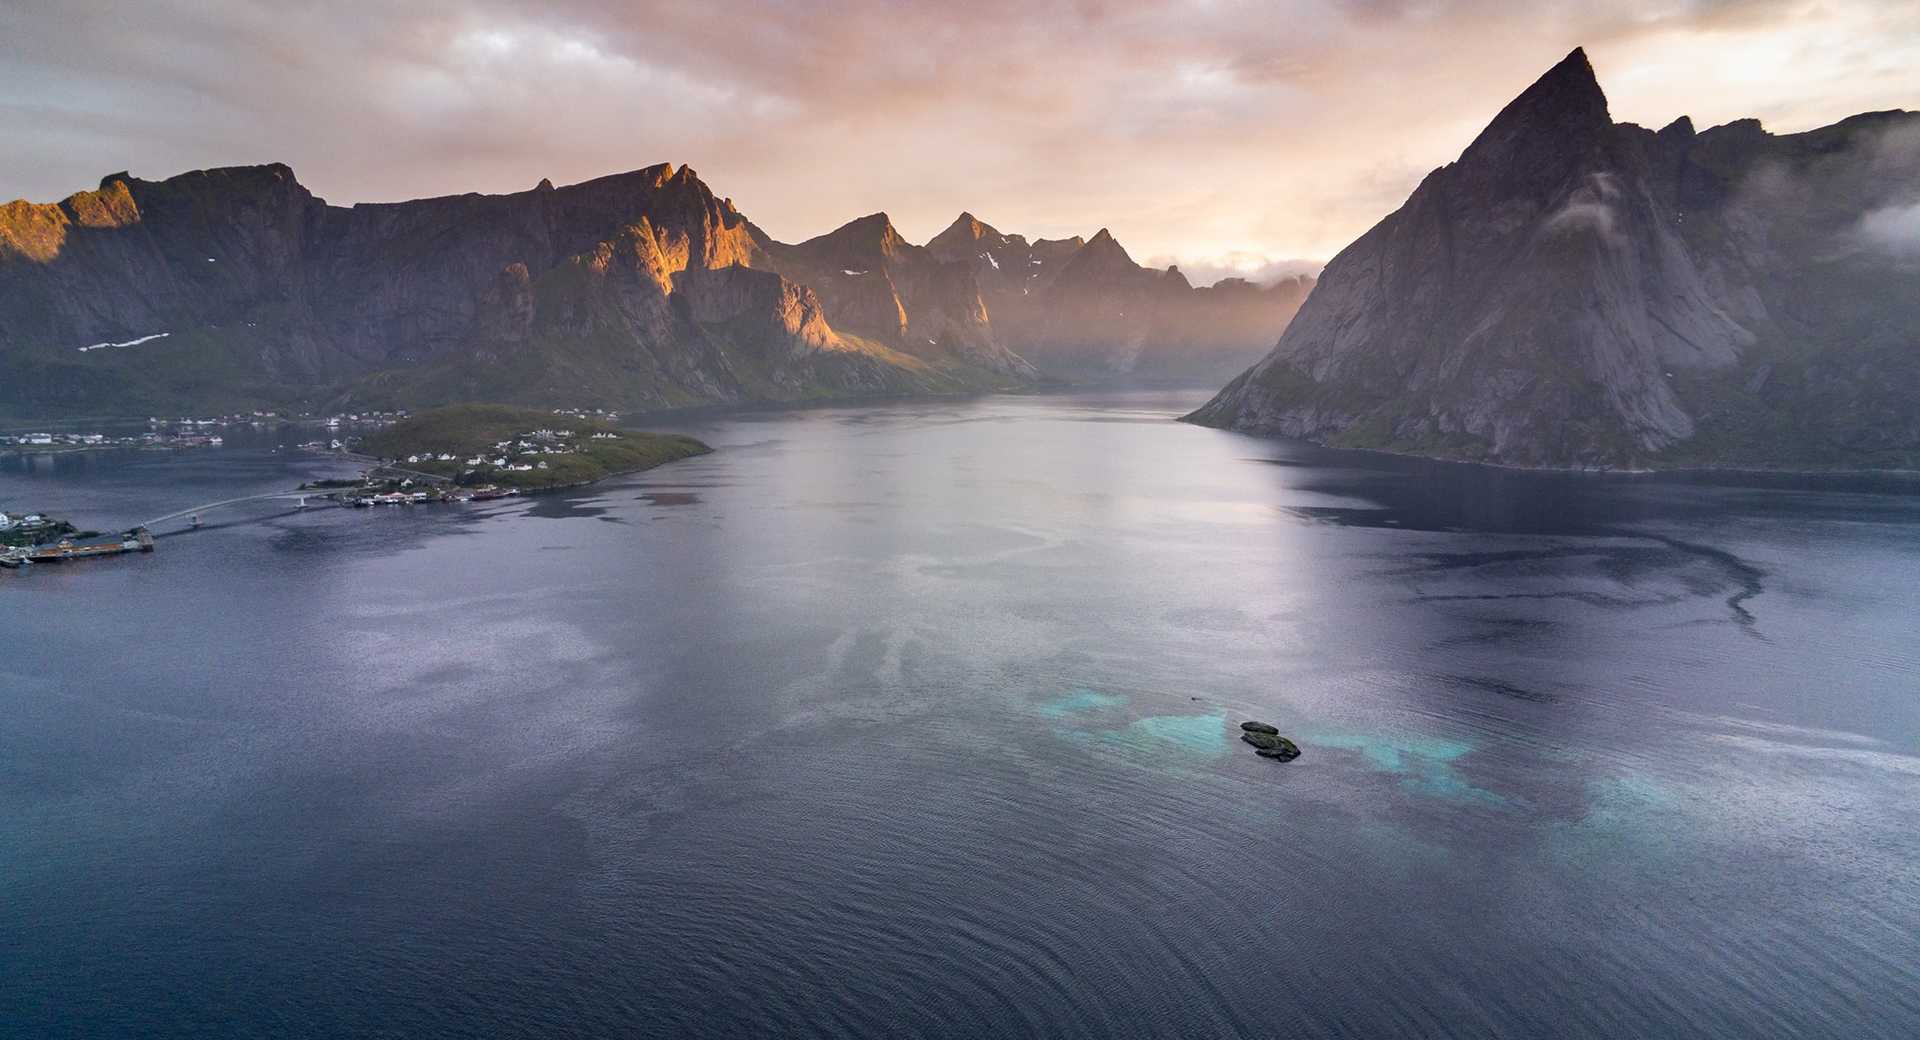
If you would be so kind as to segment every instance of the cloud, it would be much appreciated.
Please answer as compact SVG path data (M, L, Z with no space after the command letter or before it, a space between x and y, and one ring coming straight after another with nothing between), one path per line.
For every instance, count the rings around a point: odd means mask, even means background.
M1301 259L1273 259L1264 254L1241 251L1234 251L1222 255L1182 258L1170 255L1157 255L1140 261L1146 266L1161 268L1177 266L1192 285L1208 286L1228 278L1241 278L1260 285L1270 285L1282 279L1304 275L1317 277L1324 266L1324 262Z
M1891 206L1875 210L1863 215L1856 230L1859 241L1869 248L1898 259L1920 259L1920 200L1904 206Z
M1621 190L1617 176L1608 172L1598 172L1588 176L1583 184L1571 193L1565 203L1545 220L1545 227L1548 232L1561 234L1582 233L1596 234L1614 245L1625 245L1625 239L1616 231L1616 219L1612 201L1620 196Z
M1525 6L1487 0L905 0L687 2L379 0L155 0L113 5L11 0L0 15L0 197L57 198L120 168L153 178L208 165L287 161L316 192L337 203L527 188L545 176L562 183L664 161L687 162L776 236L796 240L879 208L921 241L967 208L1028 236L1065 236L1107 226L1138 255L1182 258L1195 269L1236 256L1328 257L1394 207L1428 170L1451 160L1503 104L1574 45L1587 44L1618 117L1657 126L1686 111L1702 126L1757 114L1776 129L1808 128L1866 108L1920 107L1920 7L1863 0L1546 0Z

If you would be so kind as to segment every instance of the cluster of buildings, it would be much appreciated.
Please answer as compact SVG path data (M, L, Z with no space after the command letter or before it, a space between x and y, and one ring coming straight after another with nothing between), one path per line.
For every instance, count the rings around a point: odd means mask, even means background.
M619 418L619 413L601 409L557 408L552 410L552 415L567 416L582 420L596 420L614 424Z
M582 449L575 440L576 432L570 429L550 429L542 428L494 443L491 450L461 460L448 453L425 453L408 456L405 461L411 464L439 462L456 463L471 470L490 469L507 472L527 472L550 469L549 461L539 456L578 454ZM589 435L592 440L613 440L619 437L618 433L600 432Z
M239 413L211 418L180 417L175 419L165 419L149 416L148 425L156 428L170 426L184 430L188 429L240 425L266 425L282 421L277 412L256 410L248 413Z
M12 515L0 511L0 532L21 532L43 527L54 527L56 523L40 514Z
M405 411L371 411L362 413L345 413L328 416L320 420L321 425L328 429L338 429L344 426L389 425L407 418L409 413Z
M8 444L25 447L77 446L75 445L94 446L106 444L108 439L102 434L69 434L28 433L11 436L0 436L0 444Z
M134 436L112 436L100 433L27 433L0 437L0 446L27 451L50 451L55 452L127 447L171 448L219 446L225 442L220 435L201 432L178 432L157 430Z

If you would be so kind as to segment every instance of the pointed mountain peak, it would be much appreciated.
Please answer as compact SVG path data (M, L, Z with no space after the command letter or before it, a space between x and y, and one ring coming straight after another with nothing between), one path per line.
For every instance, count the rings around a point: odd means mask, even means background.
M1611 129L1612 125L1606 98L1583 49L1575 49L1507 105L1472 143L1462 157L1463 161L1480 155L1502 163L1514 162L1523 141L1540 140L1564 150L1569 142Z
M889 215L882 210L853 220L843 225L842 229L859 229L877 231L891 230L892 226Z
M1598 103L1604 109L1605 98L1590 61L1582 48L1577 47L1564 58L1540 77L1516 102L1523 101L1531 96L1564 103L1574 101L1584 104Z
M1128 278L1143 271L1107 229L1103 228L1070 256L1059 276L1062 283L1103 282L1116 278ZM1152 273L1157 278L1163 274L1157 270Z
M927 247L944 258L966 250L970 254L979 248L979 244L984 241L992 245L1000 245L1008 239L997 230L981 221L970 212L962 212L947 228L927 243Z
M1082 252L1090 256L1113 257L1124 261L1129 265L1133 264L1131 257L1112 235L1108 229L1103 227L1082 247Z
M876 212L849 222L828 233L802 243L802 248L824 250L834 258L833 263L870 262L879 258L890 257L907 244L892 224L889 216L883 212Z

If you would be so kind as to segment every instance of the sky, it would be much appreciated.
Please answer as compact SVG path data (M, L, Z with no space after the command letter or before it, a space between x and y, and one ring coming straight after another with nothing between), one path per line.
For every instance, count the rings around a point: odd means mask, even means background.
M4 0L0 23L0 197L52 202L122 169L149 180L210 166L286 161L310 190L336 204L530 188L544 177L562 184L663 162L688 165L778 239L798 240L883 210L910 240L926 241L965 209L1004 231L1051 238L1109 228L1139 261L1179 264L1197 284L1232 273L1267 277L1324 261L1398 205L1427 172L1452 160L1502 106L1575 46L1586 47L1617 120L1658 127L1685 113L1700 127L1755 116L1776 133L1809 129L1860 111L1920 107L1920 0L1183 0L839 0L616 2L609 0L338 0L328 3L219 0Z

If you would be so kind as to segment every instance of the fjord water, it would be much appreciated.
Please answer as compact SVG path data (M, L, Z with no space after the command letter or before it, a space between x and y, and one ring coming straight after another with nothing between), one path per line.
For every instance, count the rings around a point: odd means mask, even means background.
M1920 1036L1920 485L1910 478L1607 477L1521 473L1343 453L1174 424L1204 393L983 399L739 415L688 423L717 453L566 495L461 507L237 511L162 539L155 555L0 573L0 1027L17 1036L1748 1036ZM40 506L99 528L333 472L328 463L235 438L219 451L11 461L0 473L0 503ZM1262 760L1233 738L1245 718L1272 720L1306 751L1289 765Z

